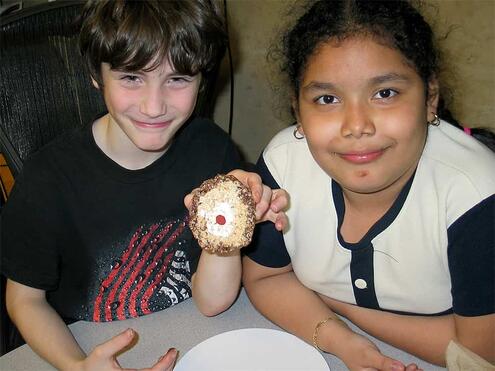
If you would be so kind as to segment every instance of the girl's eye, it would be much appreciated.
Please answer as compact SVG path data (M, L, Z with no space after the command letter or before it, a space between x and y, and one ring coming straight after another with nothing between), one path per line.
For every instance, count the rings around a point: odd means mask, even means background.
M382 99L387 99L397 95L398 93L398 92L392 89L382 89L375 94L373 98Z
M321 105L325 105L338 103L340 102L337 97L336 97L332 95L323 95L321 96L316 98L315 101L317 104Z

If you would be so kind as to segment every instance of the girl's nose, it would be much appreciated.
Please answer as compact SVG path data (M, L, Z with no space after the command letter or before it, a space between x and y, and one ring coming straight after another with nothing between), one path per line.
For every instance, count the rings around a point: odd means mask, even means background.
M359 138L364 135L373 135L375 132L375 127L372 119L368 111L364 106L357 104L348 105L345 109L344 114L341 130L342 135L346 137L351 136L355 138Z
M149 88L146 93L141 102L140 107L140 112L147 116L152 118L162 116L166 114L167 108L164 96L159 88Z

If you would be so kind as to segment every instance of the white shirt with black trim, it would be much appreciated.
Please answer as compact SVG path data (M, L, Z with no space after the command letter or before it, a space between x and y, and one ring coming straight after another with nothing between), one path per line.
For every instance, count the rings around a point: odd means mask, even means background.
M290 194L290 207L287 212L290 226L282 235L269 223L258 225L254 243L248 254L253 260L265 266L280 267L291 263L298 279L310 289L337 300L365 307L413 314L432 315L453 312L468 316L476 316L495 312L495 239L494 235L495 207L495 154L476 140L445 122L436 127L430 125L424 151L414 175L404 187L390 209L358 243L346 243L339 232L344 213L342 190L315 162L304 139L295 139L293 135L294 126L284 129L273 138L260 159L257 167L266 185L283 188Z

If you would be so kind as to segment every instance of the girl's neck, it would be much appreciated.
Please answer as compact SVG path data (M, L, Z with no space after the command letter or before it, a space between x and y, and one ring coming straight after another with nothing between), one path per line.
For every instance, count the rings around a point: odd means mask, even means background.
M387 211L391 208L403 188L414 173L415 167L410 169L398 180L384 189L377 192L367 194L359 193L343 188L342 189L345 206L345 213L343 223L341 229L341 234L345 241L352 243L359 242L374 224L384 216Z

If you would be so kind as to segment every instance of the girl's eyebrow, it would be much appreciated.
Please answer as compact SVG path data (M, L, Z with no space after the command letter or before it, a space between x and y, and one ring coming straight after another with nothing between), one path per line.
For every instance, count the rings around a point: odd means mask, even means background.
M370 80L370 85L375 85L384 83L389 82L409 82L411 79L407 76L403 74L395 73L389 73L387 74L374 77Z
M369 85L377 85L389 82L408 82L412 79L410 77L404 74L396 73L387 73L387 74L376 76L370 79ZM302 90L307 91L319 91L334 90L336 89L336 85L330 82L312 81L306 85L302 87Z
M312 81L306 85L302 87L303 90L308 91L312 91L331 90L335 90L335 86L333 83L327 82Z

